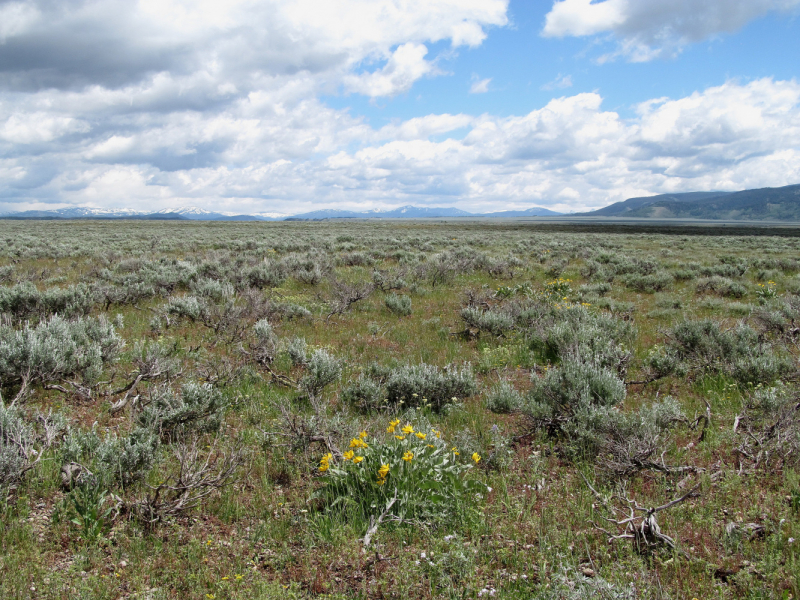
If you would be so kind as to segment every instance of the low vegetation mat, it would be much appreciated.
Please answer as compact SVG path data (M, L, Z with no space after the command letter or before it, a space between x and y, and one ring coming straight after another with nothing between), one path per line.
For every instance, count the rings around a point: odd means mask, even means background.
M735 236L719 230L527 225L522 221L419 221L311 222L0 222L0 459L0 598L109 599L416 598L797 598L800 586L800 239L787 230L752 229Z

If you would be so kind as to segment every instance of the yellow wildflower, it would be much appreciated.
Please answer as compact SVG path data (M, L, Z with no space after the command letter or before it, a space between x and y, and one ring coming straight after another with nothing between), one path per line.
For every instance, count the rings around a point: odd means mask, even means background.
M395 419L390 422L390 426L396 426L400 424L400 420L399 419Z
M452 451L454 455L458 456L459 454L456 447L454 447L450 450Z
M350 443L349 446L351 448L367 448L368 446L362 439L358 438L353 438Z
M235 577L237 581L242 579L243 577L244 576L240 574L236 574Z
M420 433L418 432L414 435L416 435L416 437L422 440L423 440L426 438L426 434Z
M407 462L411 461L414 457L413 453L409 452L411 451L406 451L403 456L403 460Z
M402 432L407 435L408 435L414 432L413 427L409 424L408 424L402 428Z
M430 448L434 448L435 446L431 444L427 444L427 447Z
M359 435L359 438L364 439L367 437L367 433L366 431L362 431Z
M353 462L357 464L364 460L364 457L362 456L355 456L357 457L353 458Z
M391 467L387 464L382 464L379 470L378 469L378 474L379 478L384 479L386 478L389 472L390 468Z
M471 458L477 464L481 459L480 455L476 452L474 452Z
M344 452L343 455L344 460L349 460L353 458L355 453L351 450Z
M389 433L394 433L395 429L396 428L392 425L391 425L385 430Z
M395 438L401 441L405 439L405 436L403 436L395 435Z
M435 437L440 438L441 436L441 432L437 430L432 430L432 432L437 436Z
M385 480L384 479L380 479L375 482L379 485L383 485L385 484Z
M326 453L322 458L320 462L319 471L324 473L329 467L329 463L333 456L331 453Z

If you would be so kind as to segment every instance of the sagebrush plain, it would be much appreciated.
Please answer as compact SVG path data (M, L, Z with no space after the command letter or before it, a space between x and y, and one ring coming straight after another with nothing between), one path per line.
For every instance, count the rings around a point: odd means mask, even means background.
M739 236L701 228L569 228L508 221L376 221L233 223L0 221L0 597L7 598L683 598L788 598L800 595L800 369L800 239L780 230L755 230Z

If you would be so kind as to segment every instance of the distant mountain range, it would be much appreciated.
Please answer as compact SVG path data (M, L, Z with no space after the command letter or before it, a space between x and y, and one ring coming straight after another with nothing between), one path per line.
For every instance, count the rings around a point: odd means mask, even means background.
M50 211L26 211L0 215L2 219L123 219L166 220L246 221L310 220L337 219L408 219L452 217L510 218L521 217L623 217L652 219L680 218L722 220L755 220L800 221L800 184L777 188L766 188L732 192L692 192L631 198L593 211L566 215L539 207L523 210L514 210L486 213L471 213L452 207L423 207L407 206L385 211L376 210L363 212L330 209L313 211L289 216L273 213L241 214L214 212L194 207L166 209L150 214L127 209L100 209L81 207L58 209Z
M185 207L177 209L164 209L151 213L138 212L128 209L100 209L80 207L60 209L49 211L25 211L0 215L0 218L13 219L115 219L237 221L315 220L353 218L410 219L444 217L508 217L531 216L561 216L562 214L540 207L536 207L523 211L510 211L482 214L475 214L451 207L415 207L411 205L385 211L378 210L362 212L330 209L314 211L290 216L271 213L247 214L221 213L194 207Z

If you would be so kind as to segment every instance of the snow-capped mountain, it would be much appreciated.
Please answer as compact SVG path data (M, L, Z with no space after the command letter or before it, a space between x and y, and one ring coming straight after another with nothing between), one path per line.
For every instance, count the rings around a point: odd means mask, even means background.
M293 215L267 212L252 214L240 214L229 212L216 212L192 206L162 209L155 212L142 212L131 209L103 209L91 207L74 207L49 210L33 210L0 215L3 218L26 219L125 219L150 220L195 220L218 221L258 221L335 219L348 218L371 219L404 219L455 217L495 217L530 216L556 216L561 214L537 207L523 211L507 211L498 213L478 214L470 213L454 207L417 207L409 205L389 210L374 209L362 212L334 209L324 209Z
M409 205L395 209L383 210L376 209L362 212L332 209L324 209L296 215L289 218L297 219L355 218L423 218L442 217L475 216L471 213L452 207L416 207Z
M236 213L213 212L200 208L192 206L186 206L188 207L170 208L166 208L158 211L154 214L179 214L191 218L198 217L202 218L211 215L231 216Z

